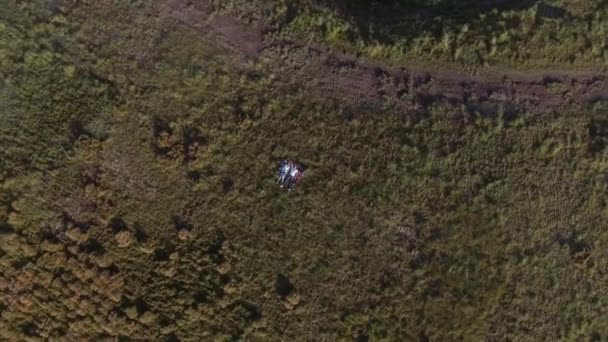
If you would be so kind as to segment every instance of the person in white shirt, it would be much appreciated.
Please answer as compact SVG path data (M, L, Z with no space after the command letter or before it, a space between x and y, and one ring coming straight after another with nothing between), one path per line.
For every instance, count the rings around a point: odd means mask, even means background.
M278 182L282 188L285 183L286 179L290 173L290 172L292 168L292 163L291 161L283 160L280 165L279 177Z

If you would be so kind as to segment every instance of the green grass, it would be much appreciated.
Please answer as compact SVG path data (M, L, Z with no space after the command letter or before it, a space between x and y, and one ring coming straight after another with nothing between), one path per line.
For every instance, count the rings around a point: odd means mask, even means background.
M608 156L606 136L608 107L568 108L555 112L484 115L461 108L437 106L414 113L315 97L283 84L273 61L253 60L238 68L230 64L230 55L199 32L186 28L164 33L162 25L133 11L130 17L108 16L106 7L94 10L83 5L61 12L30 2L0 22L0 51L1 99L0 124L0 337L9 340L63 339L224 340L413 340L427 336L432 340L512 339L517 340L581 340L608 336L604 308L608 290L605 272L608 237L602 228L608 214L606 199ZM308 166L301 188L293 193L282 192L273 182L277 162L286 155ZM283 29L295 31L309 19L300 14ZM341 45L346 31L337 28L327 38ZM379 52L399 44L382 41ZM436 41L427 43L439 50L446 48Z
M414 5L405 1L395 1L380 5L335 2L334 6L312 5L309 1L288 5L276 5L271 18L280 28L279 35L293 39L325 44L370 58L399 65L415 62L420 65L431 66L440 64L472 71L485 68L500 69L516 68L521 69L588 69L605 68L608 61L606 53L605 29L608 11L601 1L520 1L523 5L500 10L478 5L476 1L457 3L454 8L447 2Z

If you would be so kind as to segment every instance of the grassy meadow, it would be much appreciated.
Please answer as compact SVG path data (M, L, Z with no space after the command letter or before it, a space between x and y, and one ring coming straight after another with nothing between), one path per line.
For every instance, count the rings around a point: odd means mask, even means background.
M202 31L183 25L170 25L146 15L155 4L141 1L74 2L31 0L0 4L0 339L10 341L67 340L231 341L301 341L603 340L608 338L608 231L608 174L608 104L563 107L559 112L498 111L490 115L469 108L439 103L407 112L386 102L353 103L311 94L294 86L270 57L238 59ZM319 44L390 63L434 63L462 68L559 66L564 69L606 67L606 7L601 1L547 1L564 16L546 17L537 4L474 14L464 7L431 22L400 20L404 6L376 26L381 5L374 6L369 17L361 17L362 6L303 1L212 1L213 13L232 13L247 22L267 21L266 40L289 39L305 44ZM286 156L302 162L307 169L300 188L292 194L277 188L274 177L279 160ZM424 9L433 16L449 6L443 2ZM559 39L559 45L546 44L547 39Z

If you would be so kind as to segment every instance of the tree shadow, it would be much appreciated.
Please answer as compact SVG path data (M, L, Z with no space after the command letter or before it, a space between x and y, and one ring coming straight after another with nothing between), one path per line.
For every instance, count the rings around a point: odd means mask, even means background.
M391 0L387 1L371 0L357 0L353 1L337 0L323 0L323 4L335 10L341 17L346 18L355 26L363 39L389 43L399 38L408 40L429 33L437 39L441 38L443 34L451 28L473 23L479 19L481 15L485 15L484 25L475 29L488 34L504 31L504 18L502 12L512 10L536 9L535 14L537 22L548 19L573 19L572 15L564 9L536 0ZM506 25L512 27L516 26L520 23L513 19Z

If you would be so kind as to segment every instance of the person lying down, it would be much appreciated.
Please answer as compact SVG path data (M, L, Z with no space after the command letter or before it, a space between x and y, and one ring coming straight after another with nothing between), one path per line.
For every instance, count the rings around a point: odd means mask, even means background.
M296 162L286 159L280 161L277 176L277 184L279 184L281 188L285 188L289 190L289 191L293 191L299 183L302 176L304 172L304 168Z

